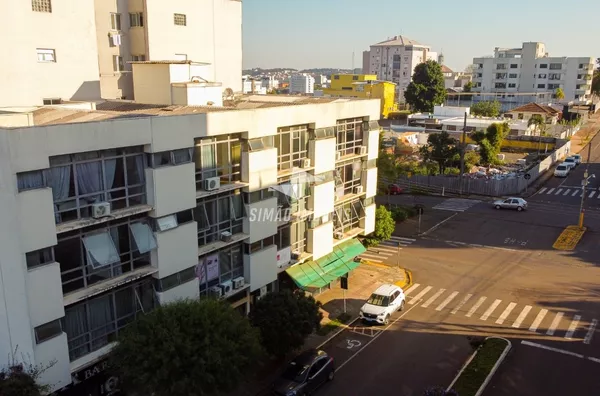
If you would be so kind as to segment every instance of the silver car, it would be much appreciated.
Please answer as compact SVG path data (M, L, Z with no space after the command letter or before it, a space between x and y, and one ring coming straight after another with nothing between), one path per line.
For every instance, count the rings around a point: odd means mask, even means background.
M518 211L522 211L527 209L527 202L521 198L510 197L506 199L494 201L493 205L497 209L515 209Z

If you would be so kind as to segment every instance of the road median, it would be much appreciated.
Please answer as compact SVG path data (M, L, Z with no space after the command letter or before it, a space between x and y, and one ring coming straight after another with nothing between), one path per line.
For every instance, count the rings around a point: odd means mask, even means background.
M586 231L585 227L580 228L579 226L573 225L565 228L565 229L559 236L553 245L553 248L557 250L570 251L574 250Z

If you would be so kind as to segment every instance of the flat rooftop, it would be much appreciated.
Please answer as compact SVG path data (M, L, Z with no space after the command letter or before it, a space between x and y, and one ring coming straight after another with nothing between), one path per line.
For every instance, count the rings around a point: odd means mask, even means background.
M31 114L33 118L33 126L51 125L99 121L111 119L131 118L155 116L166 116L215 112L258 109L288 106L366 100L358 98L334 98L282 95L244 95L231 100L224 100L224 106L195 106L157 105L137 103L133 101L105 101L96 103L96 110L84 110L76 108L75 103L67 103L63 105L34 107L19 111L4 109L0 109L0 116L23 114Z

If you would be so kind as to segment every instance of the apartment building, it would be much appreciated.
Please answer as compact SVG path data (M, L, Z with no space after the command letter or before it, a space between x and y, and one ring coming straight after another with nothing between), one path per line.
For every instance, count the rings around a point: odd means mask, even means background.
M73 101L108 99L133 99L132 61L165 60L189 60L207 65L205 79L209 82L221 81L223 89L230 88L235 92L241 92L242 49L241 38L241 22L242 2L238 0L109 0L79 1L74 4L53 0L32 0L7 3L0 18L0 31L3 37L19 37L14 40L5 40L4 48L7 55L0 62L0 107L32 106Z
M545 45L540 42L524 42L520 48L495 48L493 56L473 58L474 67L473 76L473 91L484 94L492 94L498 99L504 101L514 101L518 98L520 102L550 101L553 97L556 89L561 88L564 93L566 101L586 101L591 99L591 84L594 67L594 57L551 57L547 51Z
M308 74L295 74L290 77L289 93L312 94L314 93L314 89L315 81L314 77Z
M7 356L16 349L35 364L55 362L40 379L62 395L108 394L118 388L118 379L106 376L106 357L122 329L137 316L179 298L219 297L246 314L253 300L289 282L315 293L357 265L351 259L365 250L354 237L375 230L375 204L380 107L378 100L321 99L270 95L246 97L220 106L194 106L194 99L216 87L172 83L155 77L166 73L179 74L192 66L183 61L170 64L145 62L133 63L135 96L159 103L171 98L171 106L107 100L88 112L70 104L42 107L18 113L0 114L0 124L15 126L0 129L0 282L0 355Z
M379 80L390 81L396 84L396 95L399 101L404 101L404 92L409 83L411 82L414 69L418 64L431 60L438 61L438 56L436 52L432 52L430 46L421 44L416 41L400 35L370 46L370 50L363 52L363 73L368 74L375 74Z

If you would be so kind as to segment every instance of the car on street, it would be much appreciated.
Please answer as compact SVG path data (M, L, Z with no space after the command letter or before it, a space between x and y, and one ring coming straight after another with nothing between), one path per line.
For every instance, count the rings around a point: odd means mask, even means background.
M569 175L570 171L571 168L568 166L563 164L559 164L556 168L554 172L554 176L557 177L566 177Z
M570 167L572 169L576 167L577 165L576 159L575 158L571 156L572 157L568 157L563 161L562 165L563 164Z
M288 364L280 377L273 383L272 392L274 395L287 396L301 396L312 395L316 389L326 382L334 379L335 371L334 359L322 350L310 349L297 356Z
M527 202L522 198L510 197L506 199L498 200L494 201L493 206L497 209L515 209L518 211L522 211L527 209Z
M571 157L575 159L577 165L581 164L582 162L582 156L579 154L575 154L571 156Z
M390 184L388 187L388 194L391 195L396 195L401 194L403 193L403 189L399 186L396 184Z
M405 300L405 295L401 287L391 284L384 284L377 288L360 310L359 317L366 322L373 322L386 325L389 324L391 316L394 312L404 310Z

